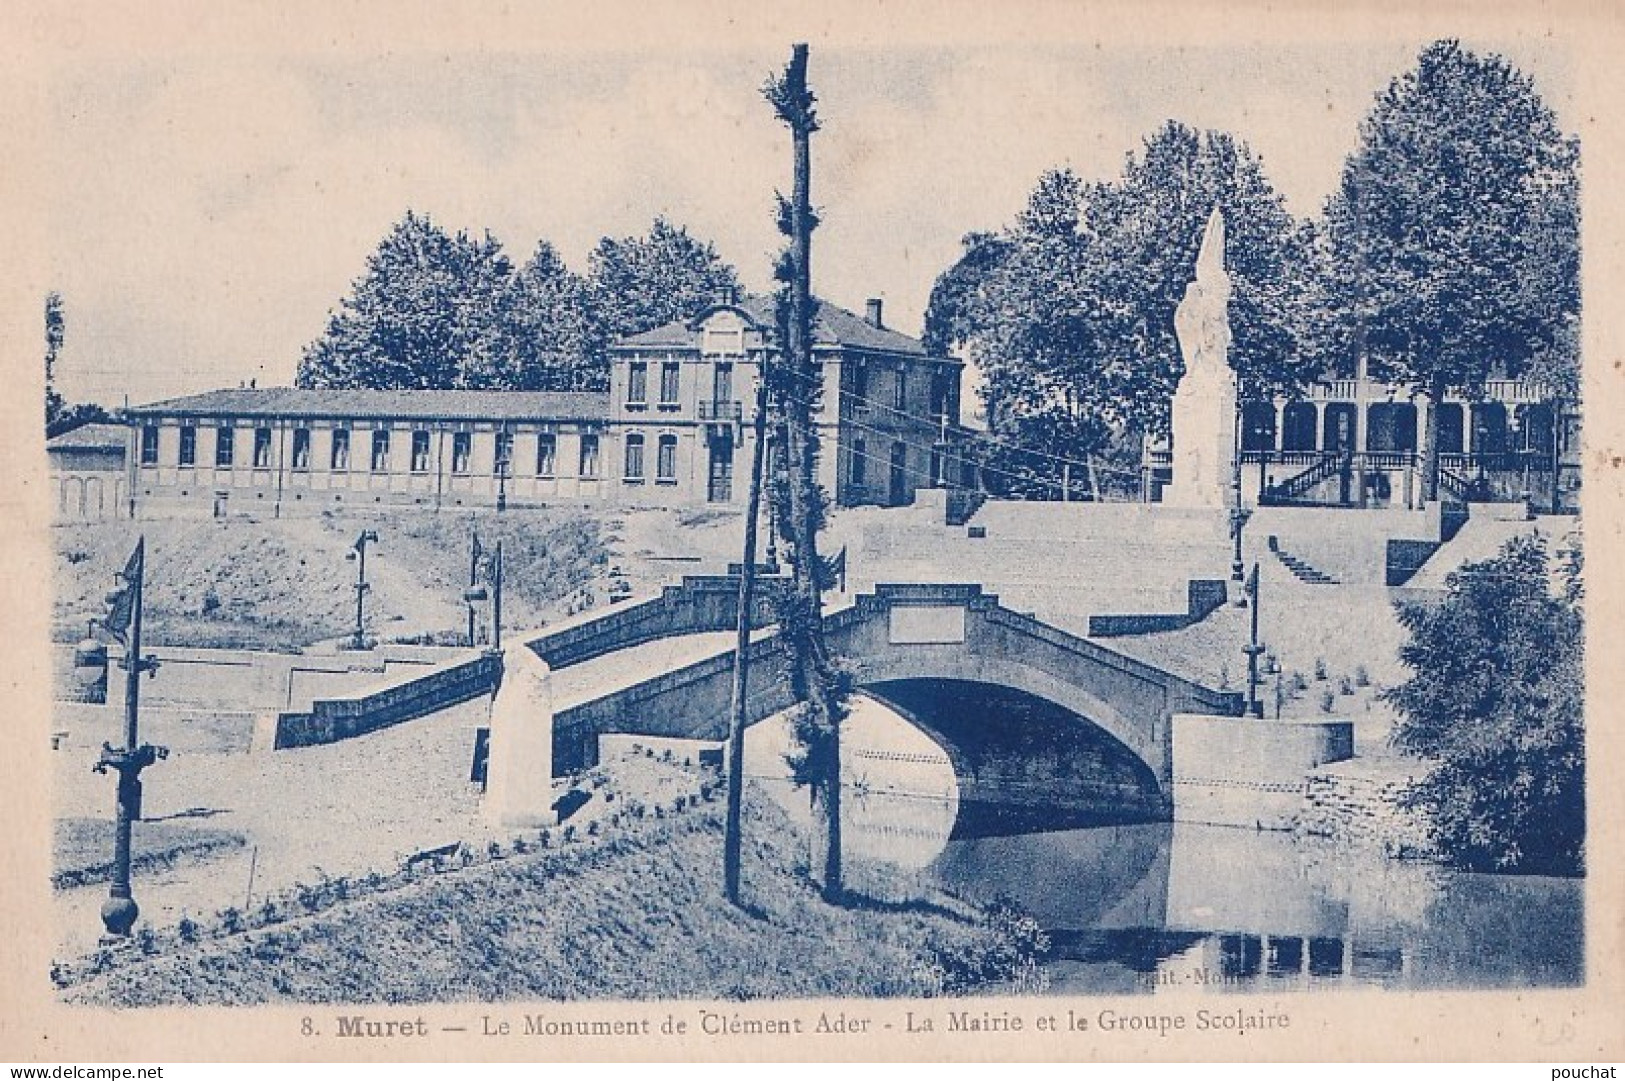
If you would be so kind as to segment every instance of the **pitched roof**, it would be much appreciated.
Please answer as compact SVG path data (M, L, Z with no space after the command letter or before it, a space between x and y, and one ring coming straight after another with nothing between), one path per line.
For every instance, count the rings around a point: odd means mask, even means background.
M128 429L125 425L110 423L89 423L59 434L47 441L47 450L85 450L124 451L127 445Z
M255 416L382 419L541 420L599 420L608 416L608 394L600 392L543 392L525 391L239 388L219 390L142 405L131 410L134 415Z
M920 341L895 330L875 326L859 315L819 298L814 298L813 338L814 346L827 348L842 347L923 356L931 355ZM742 312L759 328L772 328L776 322L775 299L772 295L749 295L734 305L720 305L704 310L692 319L676 320L640 334L630 336L616 343L616 348L640 350L698 348L700 340L699 321L718 307L731 307Z

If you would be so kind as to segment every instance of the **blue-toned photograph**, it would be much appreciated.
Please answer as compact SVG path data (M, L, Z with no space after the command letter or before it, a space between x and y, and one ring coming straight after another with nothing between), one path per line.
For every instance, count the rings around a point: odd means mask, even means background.
M41 301L52 577L50 988L65 1007L1023 998L1191 1000L1240 1031L1297 997L1359 991L1554 990L1586 987L1585 584L1581 522L1580 126L1572 61L1555 40L1463 38L1126 46L709 42L695 48L232 53L199 49L59 63L40 90L52 144L51 284Z

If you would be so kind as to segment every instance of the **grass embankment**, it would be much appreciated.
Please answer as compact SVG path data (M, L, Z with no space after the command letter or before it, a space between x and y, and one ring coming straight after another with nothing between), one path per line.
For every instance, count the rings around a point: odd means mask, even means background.
M298 518L202 520L187 518L81 523L56 527L54 640L71 642L83 636L87 619L101 614L114 571L121 570L139 534L146 535L145 632L150 643L201 647L294 650L348 634L354 628L356 565L345 558L361 529L375 530L380 540L368 549L368 631L380 640L412 639L461 643L467 631L462 593L468 581L470 533L475 528L487 543L503 538L505 567L504 624L516 628L536 626L582 602L611 558L601 520L581 512L533 509L432 514L418 509L382 509Z
M637 818L592 838L565 839L557 829L546 849L531 844L465 868L412 877L403 885L259 929L164 944L153 954L94 963L63 992L72 1002L124 1006L290 1002L400 1002L472 1000L924 996L965 992L995 981L1037 982L1033 961L1045 941L1033 923L1002 909L984 913L953 903L827 905L807 877L793 829L781 811L762 799L748 806L745 873L751 913L741 913L723 898L720 887L721 810L719 802L702 802L671 818Z
M203 860L225 849L239 848L245 844L245 837L239 832L166 822L142 822L132 835L132 873L140 875L165 869L182 860ZM114 825L109 819L66 818L55 821L53 848L53 885L60 889L105 882L111 880Z

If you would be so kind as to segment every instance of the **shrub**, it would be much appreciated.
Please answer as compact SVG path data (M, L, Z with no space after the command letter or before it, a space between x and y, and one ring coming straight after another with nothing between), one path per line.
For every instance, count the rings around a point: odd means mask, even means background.
M182 942L189 943L195 943L199 936L199 929L197 923L188 917L183 915L176 925L177 935Z
M1399 750L1437 762L1436 768L1414 789L1410 802L1428 810L1437 845L1452 862L1467 869L1574 875L1584 873L1585 797L1583 597L1578 590L1553 591L1544 543L1539 537L1518 537L1508 542L1492 560L1466 565L1448 578L1442 601L1399 605L1400 621L1411 636L1399 656L1413 674L1383 695L1402 715L1392 737Z
M229 907L217 913L221 929L228 934L235 934L244 930L244 923L242 914L236 907Z

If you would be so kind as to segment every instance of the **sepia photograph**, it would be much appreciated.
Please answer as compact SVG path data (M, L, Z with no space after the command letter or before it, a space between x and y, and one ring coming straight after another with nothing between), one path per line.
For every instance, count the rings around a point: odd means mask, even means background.
M358 6L339 13L170 4L7 15L28 80L12 101L30 269L7 273L28 314L7 354L17 491L5 516L23 673L13 677L7 905L28 945L7 968L6 1060L485 1058L1481 1058L1606 1062L1621 1049L1618 765L1607 660L1616 505L1614 314L1594 281L1616 269L1617 118L1597 115L1619 17L1578 8L1276 13L1245 4L1163 7L838 5L823 16L698 2L652 11Z

